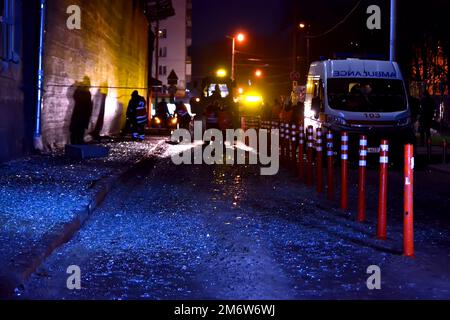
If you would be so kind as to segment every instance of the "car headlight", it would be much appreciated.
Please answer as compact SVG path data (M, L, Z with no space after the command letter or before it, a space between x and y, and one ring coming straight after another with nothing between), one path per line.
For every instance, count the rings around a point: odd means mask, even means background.
M347 126L347 124L346 120L340 117L332 116L327 116L327 121L332 124L335 124L343 126Z
M409 117L405 117L407 118L403 118L397 121L397 126L407 126L411 124L411 118Z

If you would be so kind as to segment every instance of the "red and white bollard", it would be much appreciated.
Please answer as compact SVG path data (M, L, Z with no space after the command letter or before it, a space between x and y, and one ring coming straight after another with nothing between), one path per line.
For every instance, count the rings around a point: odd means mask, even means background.
M304 127L300 125L299 132L299 137L298 156L298 171L299 179L304 182L305 176L305 165L304 154L305 140L305 136Z
M386 140L382 140L380 150L380 181L379 198L378 215L377 238L381 240L387 240L387 203L388 181L389 152L389 142Z
M292 126L291 124L291 135L290 139L291 147L291 156L290 154L291 162L291 167L293 171L295 171L297 167L297 135L298 137L297 127L294 123Z
M290 126L287 122L285 125L285 163L286 167L289 167L290 163Z
M366 221L366 175L367 165L368 147L368 143L367 136L361 134L360 138L359 159L359 168L358 191L358 208L357 221L362 223Z
M447 162L447 155L448 143L446 138L444 138L443 143L443 164L446 164Z
M284 123L281 122L279 125L280 135L280 161L283 166L285 162L285 130Z
M306 185L308 186L312 186L313 184L313 172L314 168L313 163L313 159L314 139L314 131L313 126L309 126L307 130L307 158L306 179Z
M341 137L341 190L340 205L342 210L348 210L348 164L349 156L348 158L349 144L349 137L347 132L342 132Z
M328 196L328 200L334 200L334 149L333 134L331 130L328 130L327 135L327 178Z
M318 193L323 193L323 140L322 129L318 127L317 131L316 144L316 150L317 154L316 158L317 180L317 189L316 189Z
M414 216L413 212L414 172L415 161L414 158L414 152L413 145L405 145L404 179L405 177L404 194L404 255L407 257L414 257Z

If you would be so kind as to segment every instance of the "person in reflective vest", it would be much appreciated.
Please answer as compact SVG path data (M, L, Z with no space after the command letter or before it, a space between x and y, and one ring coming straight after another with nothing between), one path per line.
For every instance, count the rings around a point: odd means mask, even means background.
M129 103L127 111L127 119L131 125L132 137L134 141L144 141L145 137L145 127L148 121L148 116L146 106L146 100L139 95L138 91L134 91L132 94L132 97Z

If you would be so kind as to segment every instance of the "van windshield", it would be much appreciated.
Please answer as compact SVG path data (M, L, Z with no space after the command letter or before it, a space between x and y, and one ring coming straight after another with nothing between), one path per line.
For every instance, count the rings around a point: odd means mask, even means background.
M353 112L378 112L382 113L389 112L398 112L407 110L407 100L402 80L375 79L347 78L333 78L328 80L328 94L329 104L332 109Z

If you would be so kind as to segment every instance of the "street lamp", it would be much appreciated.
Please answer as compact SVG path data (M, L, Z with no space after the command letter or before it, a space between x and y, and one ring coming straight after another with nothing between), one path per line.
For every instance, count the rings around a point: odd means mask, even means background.
M260 71L259 69L255 71L255 75L257 78L261 78L263 74L261 70Z
M227 71L224 69L218 69L216 73L217 77L221 78L225 78L227 75Z
M231 75L232 81L235 81L235 73L236 65L235 61L236 51L236 41L240 43L244 42L246 37L245 36L243 33L239 33L235 36L228 36L226 37L232 40L232 70Z

